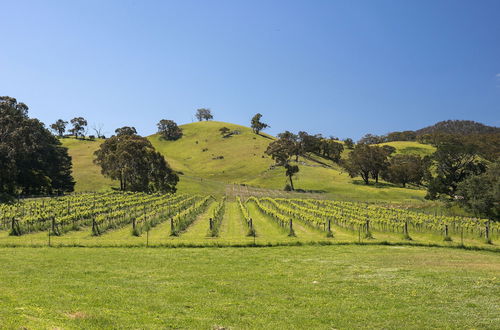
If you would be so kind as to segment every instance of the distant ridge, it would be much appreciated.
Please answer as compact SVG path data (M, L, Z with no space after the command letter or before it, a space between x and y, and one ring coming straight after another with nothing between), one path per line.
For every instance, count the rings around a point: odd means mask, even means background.
M421 135L438 133L455 134L464 135L483 134L500 133L500 128L492 126L485 125L481 123L469 120L445 120L447 121L442 121L435 124L415 131L417 135Z

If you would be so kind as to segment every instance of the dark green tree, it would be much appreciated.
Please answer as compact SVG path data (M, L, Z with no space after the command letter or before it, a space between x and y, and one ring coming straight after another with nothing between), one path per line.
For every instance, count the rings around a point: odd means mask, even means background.
M416 133L413 131L404 131L400 132L392 132L387 134L385 138L386 142L397 141L415 141L416 139Z
M383 145L382 148L387 154L389 156L393 155L397 150L395 147L388 145Z
M63 137L64 134L66 129L66 124L67 126L68 122L61 119L59 119L54 123L50 125L50 127L59 137Z
M258 113L256 115L252 117L251 122L251 128L252 128L254 133L259 134L260 132L261 131L266 128L269 127L268 124L261 122L262 114Z
M394 147L386 148L378 146L370 146L371 156L370 154L372 165L372 169L370 174L377 184L379 182L379 178L381 173L387 168L388 164L388 158L393 151Z
M160 134L163 139L172 141L177 140L182 137L183 133L181 128L172 120L169 120L163 119L159 121L157 125L158 129L158 133Z
M324 139L320 141L320 145L321 155L326 158L333 160L333 161L338 163L340 161L342 153L344 149L343 144L339 143L332 139Z
M197 109L197 111L195 115L198 120L199 121L207 120L206 121L213 119L213 116L210 109L204 108L199 108L201 109Z
M302 155L303 155L304 152L301 143L300 143L298 135L295 134L288 131L284 131L286 132L280 133L278 134L278 138L284 140L288 141L292 155L295 156L295 161L298 161L298 157Z
M369 144L369 145L373 144L377 144L385 142L383 137L372 134L365 134L358 142L358 144Z
M461 204L478 216L485 217L496 221L500 221L500 160L498 160L489 166L485 173L477 175L471 175L463 181L458 184L457 192L459 204Z
M69 130L75 137L76 138L78 139L78 135L79 136L85 137L84 136L85 129L88 124L86 120L82 117L78 117L71 119L71 121L70 121L73 126L73 128Z
M354 147L354 142L351 138L347 138L343 140L344 143L346 148L349 149L353 149Z
M223 127L219 129L220 133L222 136L223 137L227 137L229 136L231 131L230 129L226 127Z
M389 159L389 163L386 169L382 174L382 178L387 181L396 184L400 184L404 187L409 183L417 184L421 184L425 174L427 167L424 161L420 156L414 155L395 155Z
M292 139L288 138L280 138L274 141L269 144L266 153L274 160L277 166L282 166L286 169L285 174L289 179L291 190L294 190L293 179L292 179L295 174L299 172L299 167L291 163L291 159L295 154L296 143Z
M302 131L301 130L298 134L298 139L301 146L301 149L303 153L314 153L319 154L321 151L321 144L322 136L320 135L311 135L306 132Z
M21 194L26 195L53 194L73 191L75 183L71 175L71 159L67 152L56 137L52 135L38 119L28 118L28 107L23 103L18 103L15 98L5 96L0 98L0 195L4 197Z
M102 174L113 179L120 181L120 189L129 191L160 192L166 193L176 191L176 185L179 179L161 154L155 150L153 146L147 139L134 134L119 134L106 140L95 153L96 158L94 162L101 167Z
M387 153L383 148L376 146L371 146L367 144L357 144L353 150L349 155L346 161L342 162L343 167L345 168L351 177L361 176L365 184L369 184L370 177L374 178L378 182L379 175L387 166Z
M137 131L136 131L135 127L123 126L125 127L118 128L115 130L115 134L118 136L124 136L137 135Z
M471 175L483 173L486 169L485 164L478 159L474 145L466 145L459 141L449 141L439 144L436 151L433 155L433 162L436 168L436 175L429 180L426 198L431 199L436 199L440 196L447 196L453 199L455 197L458 184Z

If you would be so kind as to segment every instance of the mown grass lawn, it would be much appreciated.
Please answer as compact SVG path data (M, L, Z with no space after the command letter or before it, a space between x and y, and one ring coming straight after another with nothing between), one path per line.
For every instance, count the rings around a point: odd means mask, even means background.
M439 248L372 246L304 246L298 247L250 248L180 248L176 249L148 248L0 248L0 323L2 328L164 328L211 329L217 326L236 329L261 328L269 329L304 328L498 328L500 321L500 255L496 253Z

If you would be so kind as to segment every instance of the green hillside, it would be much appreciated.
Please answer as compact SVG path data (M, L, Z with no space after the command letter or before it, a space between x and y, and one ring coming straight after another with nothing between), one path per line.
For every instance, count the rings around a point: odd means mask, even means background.
M241 184L264 188L282 190L287 182L283 168L273 168L274 161L264 153L268 144L275 138L265 134L256 136L249 127L215 121L182 124L184 136L176 141L167 141L160 139L159 135L149 136L150 141L166 158L172 167L181 173L178 189L182 192L201 192L215 194L223 194L228 185ZM424 190L398 187L387 183L365 186L359 178L352 179L337 165L330 161L319 157L314 157L306 159L301 157L299 161L300 171L295 178L296 188L319 192L328 198L369 201L409 201L422 200L425 194ZM70 139L63 139L63 144L68 147L73 160L77 191L98 190L113 186L112 181L103 177L98 167L92 163L93 151L97 149L101 141L85 141ZM432 153L432 147L414 142L389 142L402 153L416 153L424 155ZM237 133L224 139L218 130L222 127L226 127Z
M274 138L268 135L255 135L249 127L214 121L208 121L182 125L183 137L176 141L163 141L158 134L148 137L155 148L164 154L172 167L178 171L182 171L187 176L194 176L227 183L249 183L261 174L274 163L270 158L264 155L267 146ZM223 126L239 133L226 138L222 137L219 131Z
M381 146L388 145L397 149L396 154L405 154L425 156L430 155L435 152L436 149L433 146L412 141L394 141L380 144Z
M113 186L113 181L105 177L101 174L100 167L93 163L94 155L94 151L98 149L103 140L92 141L86 140L79 140L72 138L65 138L60 140L64 146L68 148L69 154L72 158L73 170L73 176L76 182L75 191L97 191L105 189L109 189L109 187Z

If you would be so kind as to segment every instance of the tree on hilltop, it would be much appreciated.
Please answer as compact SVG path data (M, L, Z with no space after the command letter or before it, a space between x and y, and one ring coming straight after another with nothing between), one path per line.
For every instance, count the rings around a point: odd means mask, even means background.
M59 119L54 123L50 125L50 127L54 132L58 134L59 137L63 137L64 134L66 129L66 124L67 126L68 122L61 119Z
M78 117L71 119L71 121L70 121L73 126L73 128L69 130L77 139L79 135L83 137L84 137L84 134L86 126L88 125L87 120L86 120L82 117Z
M260 121L261 117L262 119L262 114L258 113L256 115L252 117L251 122L251 127L254 133L259 134L260 132L261 131L266 128L270 126L269 125Z
M205 120L207 121L213 119L213 116L210 109L204 108L199 108L201 109L197 109L197 111L195 115L199 122L200 121Z

